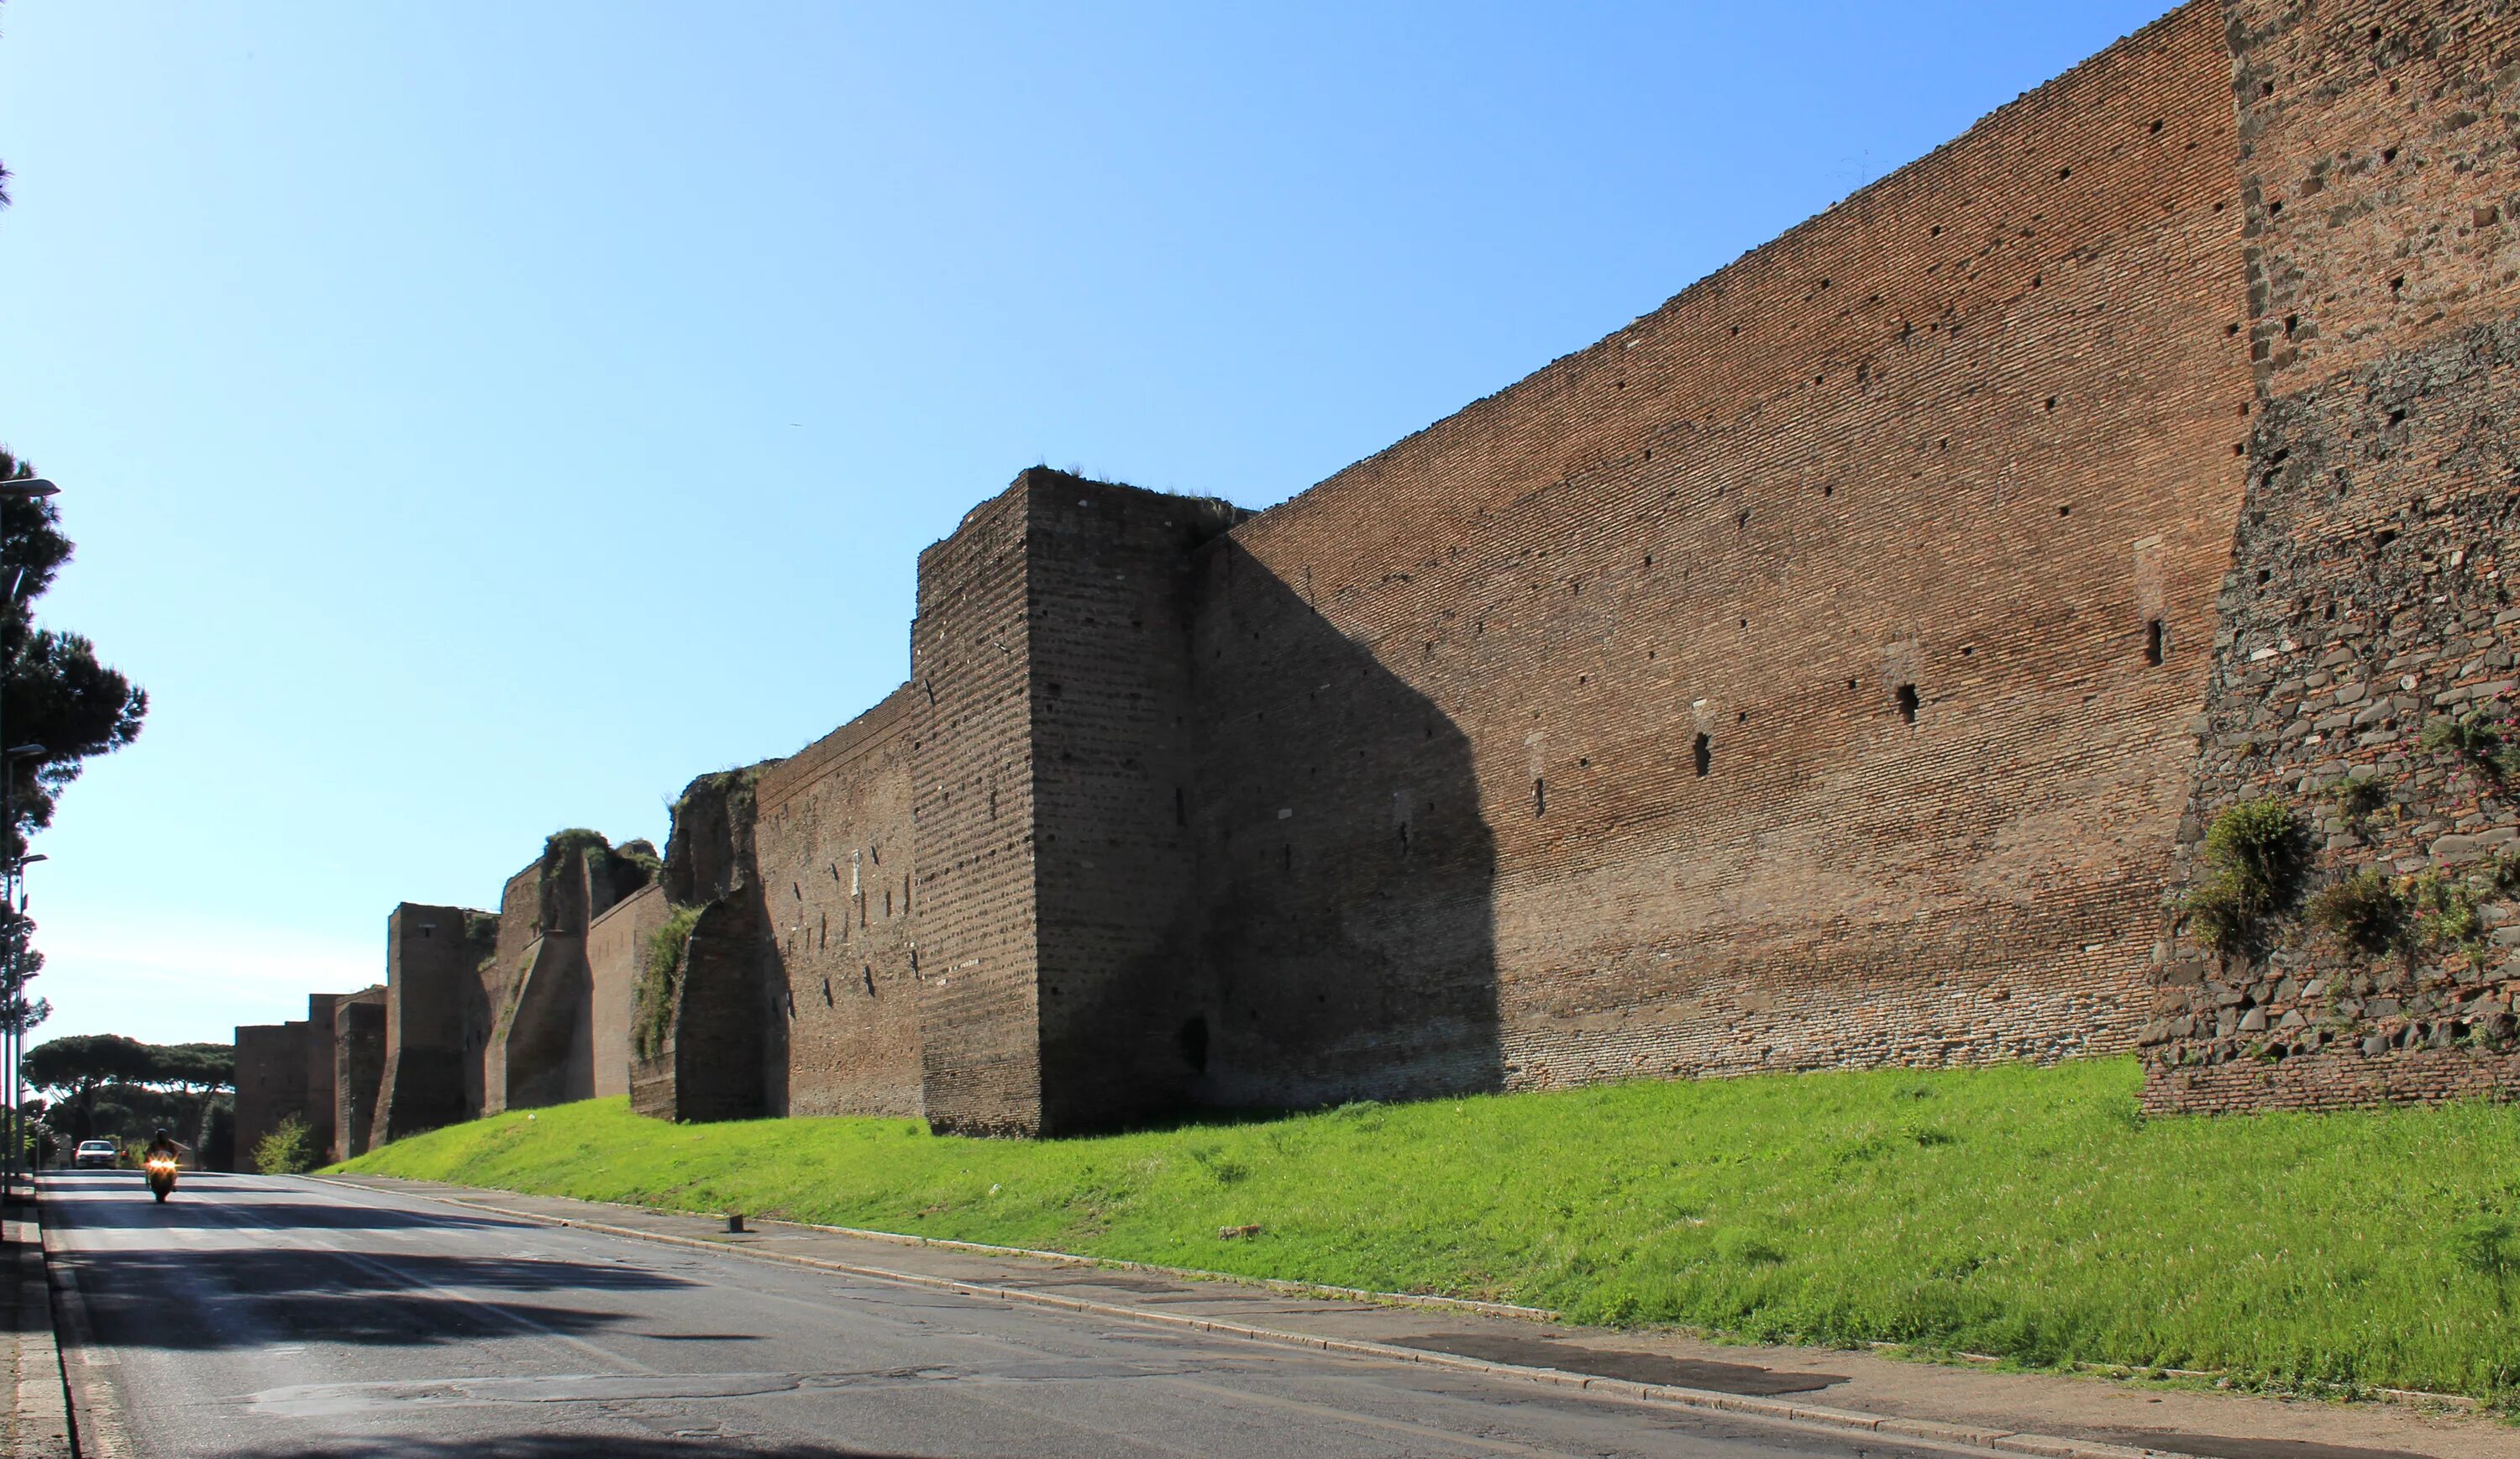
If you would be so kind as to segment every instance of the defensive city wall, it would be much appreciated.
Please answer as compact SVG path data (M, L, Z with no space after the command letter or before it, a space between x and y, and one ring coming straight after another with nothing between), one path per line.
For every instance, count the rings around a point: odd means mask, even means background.
M2499 562L2520 511L2519 15L2503 5L2196 0L1600 340L1263 512L1029 469L921 556L908 684L794 757L693 781L662 852L563 832L484 910L404 905L388 917L385 992L318 1001L306 1023L240 1031L240 1148L282 1108L322 1105L338 1151L490 1111L619 1091L657 1117L920 1114L943 1130L1058 1134L1191 1106L1274 1106L1764 1070L2039 1060L2140 1048L2155 1111L2306 1107L2520 1088L2511 999L2520 987L2520 763L2509 719L2520 619ZM2257 801L2287 818L2245 897L2216 822Z

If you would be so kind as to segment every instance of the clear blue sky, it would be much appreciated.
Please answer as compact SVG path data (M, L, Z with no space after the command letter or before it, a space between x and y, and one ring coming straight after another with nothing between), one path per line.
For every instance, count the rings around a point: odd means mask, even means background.
M792 750L870 705L905 676L916 551L1034 462L1262 507L1593 339L2154 17L2158 3L1854 5L1151 5L181 4L17 0L0 9L0 156L18 176L0 226L0 438L56 479L78 557L41 607L151 689L146 732L68 791L31 880L58 1033L225 1039L233 1024L303 1016L303 994L381 980L383 916L399 899L484 906L559 826L660 837L668 799L692 774Z

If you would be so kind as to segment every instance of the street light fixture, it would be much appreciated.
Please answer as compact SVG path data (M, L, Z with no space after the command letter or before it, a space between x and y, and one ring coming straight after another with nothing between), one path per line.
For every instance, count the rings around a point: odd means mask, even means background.
M26 498L42 498L57 495L60 490L57 484L46 478L37 477L20 479L0 482L0 495Z

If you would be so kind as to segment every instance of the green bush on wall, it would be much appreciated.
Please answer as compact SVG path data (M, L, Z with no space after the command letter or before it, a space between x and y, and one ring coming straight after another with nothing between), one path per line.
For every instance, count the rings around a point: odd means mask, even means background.
M639 1059L653 1059L662 1053L671 1027L683 957L701 908L695 906L672 907L667 918L648 939L634 998L633 1042Z
M2269 797L2237 804L2217 815L2204 839L2202 855L2212 873L2188 894L2182 906L2194 935L2220 952L2253 954L2262 948L2268 919L2289 908L2299 899L2311 853L2308 831L2292 807Z

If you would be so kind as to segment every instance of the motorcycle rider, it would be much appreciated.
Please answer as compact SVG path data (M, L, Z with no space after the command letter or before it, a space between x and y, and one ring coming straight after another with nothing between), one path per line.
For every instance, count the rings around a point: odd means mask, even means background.
M143 1164L160 1156L180 1164L180 1148L172 1138L169 1130L158 1127L144 1154Z

